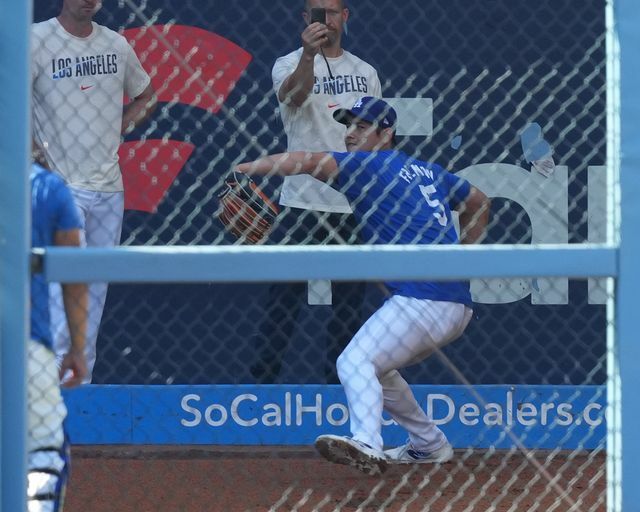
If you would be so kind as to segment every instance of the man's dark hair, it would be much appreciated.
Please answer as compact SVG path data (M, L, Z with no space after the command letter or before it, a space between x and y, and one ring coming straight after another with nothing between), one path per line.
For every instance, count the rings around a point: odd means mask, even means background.
M310 7L309 6L309 1L311 0L305 0L304 5L304 9L305 11L309 11ZM345 9L346 7L346 0L341 0L341 9Z

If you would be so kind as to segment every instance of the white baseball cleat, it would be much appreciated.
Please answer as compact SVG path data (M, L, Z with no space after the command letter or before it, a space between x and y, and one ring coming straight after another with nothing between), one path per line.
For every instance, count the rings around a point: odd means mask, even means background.
M430 451L422 450L416 450L409 441L407 444L391 449L385 450L384 452L390 464L411 464L434 463L444 463L450 461L454 455L452 446L447 442L441 447L435 450Z
M334 463L348 465L355 468L364 473L370 475L381 475L387 468L387 462L385 454L381 451L373 449L369 445L345 436L327 435L320 435L315 442L315 449L327 460Z

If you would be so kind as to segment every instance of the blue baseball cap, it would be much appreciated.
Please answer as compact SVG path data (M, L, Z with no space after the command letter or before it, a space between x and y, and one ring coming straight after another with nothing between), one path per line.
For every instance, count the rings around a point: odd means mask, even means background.
M381 99L368 96L365 96L357 100L351 108L347 109L337 109L333 114L334 119L343 124L348 124L352 118L357 118L369 122L382 128L393 128L397 120L397 115L395 110L388 103Z

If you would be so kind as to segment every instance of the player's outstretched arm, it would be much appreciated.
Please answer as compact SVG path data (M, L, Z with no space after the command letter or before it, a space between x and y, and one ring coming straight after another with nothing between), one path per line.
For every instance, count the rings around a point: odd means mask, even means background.
M486 227L488 223L491 203L490 199L481 191L477 188L471 185L471 190L464 202L459 205L456 209L459 213L460 233L460 243L467 244L478 243L482 241L486 234Z
M251 162L242 163L237 166L235 171L249 175L270 175L275 174L285 176L299 174L309 174L323 181L327 181L336 177L339 170L338 165L335 159L332 155L327 153L297 152L283 153L265 156Z

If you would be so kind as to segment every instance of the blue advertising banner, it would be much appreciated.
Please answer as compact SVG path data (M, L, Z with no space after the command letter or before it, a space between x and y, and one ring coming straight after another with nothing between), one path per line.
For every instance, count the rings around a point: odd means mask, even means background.
M349 435L349 414L342 387L334 385L241 385L161 386L99 385L84 387L64 394L69 409L68 430L73 444L148 444L289 445L311 444L319 434ZM457 386L416 385L411 387L421 405L428 411L456 448L510 448L520 444L527 448L554 449L592 449L604 446L606 434L605 414L606 388L602 386ZM387 445L403 444L407 433L388 417L384 419L383 436Z

